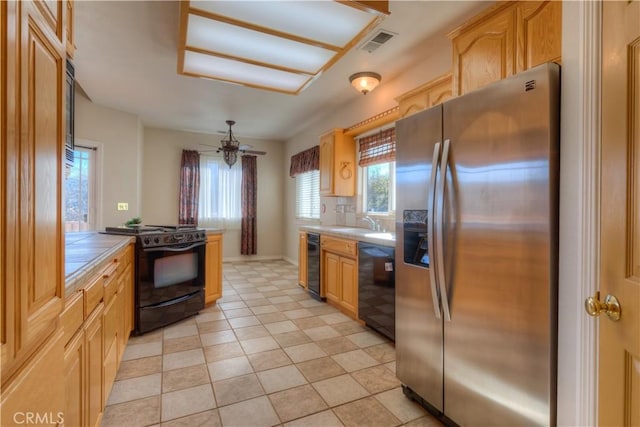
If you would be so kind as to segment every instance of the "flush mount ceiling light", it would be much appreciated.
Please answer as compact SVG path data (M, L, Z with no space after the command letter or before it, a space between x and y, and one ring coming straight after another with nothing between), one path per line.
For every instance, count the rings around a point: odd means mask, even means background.
M349 79L353 87L358 91L365 95L369 92L374 90L379 84L381 80L381 75L373 72L359 72L351 75Z
M180 40L178 50L178 73L195 77L200 77L291 94L298 94L360 41L389 14L387 1L180 1Z

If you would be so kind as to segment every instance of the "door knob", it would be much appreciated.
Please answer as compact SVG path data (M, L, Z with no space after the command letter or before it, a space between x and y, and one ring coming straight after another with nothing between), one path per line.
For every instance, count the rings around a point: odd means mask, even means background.
M595 295L587 298L585 301L585 309L588 314L593 317L597 317L604 312L611 320L616 321L620 320L621 314L621 307L616 297L610 294L605 297L604 302L600 302L600 292L596 291Z

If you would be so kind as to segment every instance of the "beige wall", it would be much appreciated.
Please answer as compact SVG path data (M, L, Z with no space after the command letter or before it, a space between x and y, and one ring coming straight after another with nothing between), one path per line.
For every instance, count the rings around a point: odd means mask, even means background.
M366 119L396 106L395 97L450 71L452 54L450 41L445 36L439 36L426 41L421 49L416 49L414 53L415 63L401 74L394 77L383 76L383 82L376 90L364 96L353 97L353 101L340 108L334 109L321 116L305 130L287 141L284 150L285 161L287 165L292 155L319 143L319 136L324 132L333 128L346 128ZM287 177L285 183L284 215L286 220L283 251L284 257L292 262L296 263L298 256L298 227L306 222L296 220L295 213L295 179ZM336 219L332 213L336 203L346 203L350 198L322 198L322 202L326 207L326 213L322 215L322 223L329 225Z
M77 139L90 141L98 146L98 155L101 166L97 184L101 187L97 193L102 198L97 202L101 209L97 216L99 222L95 225L97 229L102 229L106 226L120 225L132 217L140 215L141 209L140 201L141 187L142 151L143 128L138 116L101 106L93 103L83 95L77 92L75 100L75 135ZM126 202L129 206L129 211L117 211L117 202Z
M179 173L182 149L200 150L204 148L199 144L218 145L222 135L217 135L152 128L145 128L144 153L142 210L145 224L176 224L178 219ZM256 257L281 257L283 252L283 217L282 213L285 167L283 160L283 144L279 142L247 139L239 136L241 143L251 145L255 150L267 151L266 155L257 157L258 183L258 245ZM243 258L240 254L240 230L228 230L224 232L223 245L223 258L229 260Z

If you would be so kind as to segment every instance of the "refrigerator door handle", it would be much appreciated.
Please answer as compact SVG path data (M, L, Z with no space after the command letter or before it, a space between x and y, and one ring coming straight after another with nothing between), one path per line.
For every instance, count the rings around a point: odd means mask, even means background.
M450 145L450 140L446 139L444 142L440 166L440 179L438 182L438 190L439 198L437 214L438 217L435 224L436 230L436 239L437 247L436 251L438 282L443 313L444 317L446 321L451 321L451 317L448 300L445 272L444 257L444 234L443 230L444 218L445 192L446 175Z
M436 281L436 264L434 254L435 243L434 242L435 236L434 213L436 194L436 184L438 164L440 155L440 150L441 142L435 144L433 153L431 174L428 191L427 208L427 214L428 250L430 262L429 268L430 284L435 316L439 319L441 318L440 307Z

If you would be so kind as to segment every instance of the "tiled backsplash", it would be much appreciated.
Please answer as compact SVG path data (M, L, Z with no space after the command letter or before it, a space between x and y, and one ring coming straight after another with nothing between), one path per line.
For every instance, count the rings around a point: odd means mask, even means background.
M357 204L356 197L321 197L321 217L320 219L321 225L329 226L334 225L351 226L369 228L368 224L361 220L365 215L357 212ZM395 218L391 216L384 217L376 216L375 218L380 224L382 229L386 231L395 231Z

